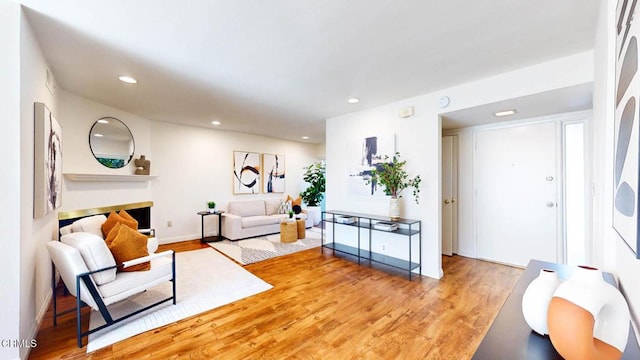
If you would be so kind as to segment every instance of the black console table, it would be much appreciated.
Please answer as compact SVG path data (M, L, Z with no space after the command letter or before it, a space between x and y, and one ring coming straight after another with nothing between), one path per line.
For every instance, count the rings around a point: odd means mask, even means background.
M212 212L206 211L203 211L196 213L201 216L201 242L211 242L220 241L224 239L221 232L221 227L222 215L225 211L218 211ZM213 236L205 237L204 222L205 217L211 215L218 215L218 236Z
M358 265L362 260L408 271L409 281L412 277L412 270L418 269L421 274L421 220L402 219L391 221L389 217L341 211L331 210L322 212L322 220L321 235L322 243L321 250L323 253L325 248L332 250L334 254L337 252L357 257ZM371 251L372 247L372 242L374 233L384 233L393 234L405 239L408 241L408 260L401 259L378 253ZM357 228L357 245L355 247L336 242L336 226L348 226ZM379 222L387 222L396 224L398 228L393 230L383 230L376 227ZM418 249L418 260L413 260L412 254L413 248L413 243L412 238L417 235ZM363 229L368 235L368 250L362 248L361 235ZM332 226L332 237L330 242L325 240L325 233L326 226ZM340 218L352 218L354 223L344 223L340 222Z
M522 313L522 297L530 282L538 276L541 269L548 269L555 270L561 279L567 279L575 268L570 266L562 265L535 260L531 260L523 274L508 297L473 357L474 360L491 360L500 359L523 360L563 360L554 348L548 336L542 336L532 331L526 322ZM622 359L640 359L640 352L633 329L629 323L630 328L629 337ZM609 273L604 273L604 279L609 283L616 286L613 275Z

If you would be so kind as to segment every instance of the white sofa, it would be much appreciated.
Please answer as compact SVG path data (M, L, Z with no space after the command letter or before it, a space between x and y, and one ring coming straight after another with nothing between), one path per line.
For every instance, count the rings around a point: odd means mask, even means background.
M240 201L234 201L229 203L227 212L222 214L222 235L230 240L235 240L276 233L280 233L280 223L289 216L286 214L277 213L283 200L277 199L260 199L262 200ZM295 216L305 220L305 227L309 228L313 226L313 220L307 218L305 211Z

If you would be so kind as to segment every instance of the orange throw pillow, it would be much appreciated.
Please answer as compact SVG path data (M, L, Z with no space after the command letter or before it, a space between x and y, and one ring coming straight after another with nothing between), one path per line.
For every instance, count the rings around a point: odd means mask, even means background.
M118 234L119 230L121 226L121 223L117 223L110 231L105 239L107 246L111 245L111 244Z
M303 198L299 197L295 199L292 199L292 206L293 206L297 205L301 207L302 205L302 199Z
M112 211L109 215L107 219L101 226L102 233L104 238L106 239L109 233L117 223L121 223L129 227L134 230L137 230L139 224L134 220L132 221L125 218Z
M131 221L135 221L137 224L137 220L133 217L127 212L123 209L119 211L118 214L119 215L124 218Z
M120 226L117 230L117 234L109 246L108 246L112 253L115 259L117 264L149 255L147 247L147 238L146 236L127 226ZM126 268L118 268L118 271L128 272L137 271L145 271L150 270L151 266L149 261L141 264L136 265Z

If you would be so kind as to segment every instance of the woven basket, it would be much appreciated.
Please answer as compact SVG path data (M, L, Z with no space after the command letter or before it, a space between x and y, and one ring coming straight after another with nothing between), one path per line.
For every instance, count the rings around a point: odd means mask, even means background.
M285 243L289 243L296 242L298 233L297 228L297 224L294 222L290 223L286 222L282 222L280 225L280 242Z

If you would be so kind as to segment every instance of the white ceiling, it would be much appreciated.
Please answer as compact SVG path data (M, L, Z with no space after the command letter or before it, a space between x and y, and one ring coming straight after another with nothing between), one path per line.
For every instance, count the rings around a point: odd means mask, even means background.
M526 1L502 0L361 0L339 1L279 0L266 1L236 0L147 0L125 1L93 0L15 0L23 4L59 87L71 92L152 120L183 123L210 128L212 119L221 121L220 129L254 133L297 141L306 135L312 143L324 143L324 119L471 81L593 48L599 0L548 0ZM135 86L117 81L118 75L131 75L140 81ZM357 105L346 104L346 98L357 96L362 100Z

